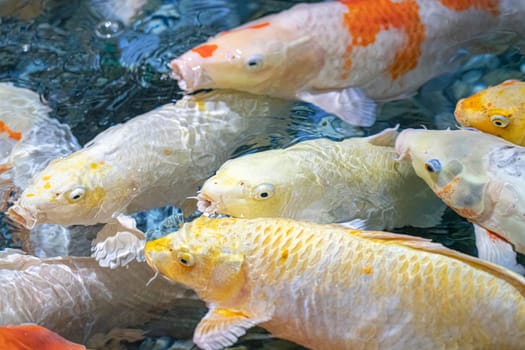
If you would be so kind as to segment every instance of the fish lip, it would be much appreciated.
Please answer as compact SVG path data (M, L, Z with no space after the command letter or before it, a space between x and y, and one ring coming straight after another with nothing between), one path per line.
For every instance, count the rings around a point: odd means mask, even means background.
M205 214L215 214L218 212L216 212L218 208L218 203L212 199L212 198L201 192L197 196L197 209L201 212Z
M170 77L178 82L179 87L183 90L189 92L193 92L199 89L211 88L212 80L200 65L197 65L187 59L176 58L169 63L169 66L171 70Z
M30 230L34 228L37 222L37 215L36 211L28 208L23 207L16 203L8 209L7 214L10 220L25 227L25 228Z

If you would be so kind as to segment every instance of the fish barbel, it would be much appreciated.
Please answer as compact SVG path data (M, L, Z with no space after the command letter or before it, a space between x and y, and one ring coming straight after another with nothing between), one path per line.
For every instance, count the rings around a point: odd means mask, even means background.
M451 250L422 238L381 232L349 230L337 225L323 225L282 218L239 219L233 218L212 219L201 217L165 237L147 243L145 250L147 261L153 268L169 278L194 289L210 310L195 329L194 342L205 350L221 349L232 344L252 326L259 325L278 337L290 340L312 349L355 349L359 348L404 349L460 348L465 349L522 349L525 330L525 278L496 265Z
M480 51L500 51L525 33L525 26L522 19L525 14L525 2L517 0L342 0L309 4L300 4L277 14L266 16L233 29L220 33L171 61L172 74L182 89L190 92L202 89L230 89L310 102L354 125L369 126L375 122L375 101L384 101L402 98L414 94L421 85L435 76L455 69L459 64L459 50L466 47Z

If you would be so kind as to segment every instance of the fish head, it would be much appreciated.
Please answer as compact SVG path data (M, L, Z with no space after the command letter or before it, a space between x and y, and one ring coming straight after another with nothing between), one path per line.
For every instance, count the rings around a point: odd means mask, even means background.
M483 153L489 151L483 147L482 133L466 130L420 130L408 129L401 132L396 141L396 149L400 160L406 159L410 160L417 175L424 180L427 184L447 205L466 218L475 219L481 215L486 206L486 186L488 182L487 171L483 159Z
M99 216L104 212L103 203L107 193L101 183L108 166L101 162L96 162L85 156L83 152L79 151L67 157L56 159L49 163L47 167L33 178L31 182L8 212L9 217L14 221L30 229L37 224L88 225L99 223Z
M190 92L202 89L230 89L258 94L292 98L297 90L315 75L316 67L319 72L321 55L309 38L303 37L296 39L296 34L291 33L276 25L267 23L261 23L221 33L170 62L172 77L178 80L179 85L182 89Z
M230 237L223 228L225 224L234 219L213 219L201 217L190 223L185 224L177 231L156 240L147 242L144 250L147 263L154 269L171 280L183 284L196 291L202 300L217 302L225 301L239 294L245 282L244 256L241 250L241 242L232 235Z
M525 83L514 80L507 80L501 84L482 90L471 96L460 100L456 105L455 114L456 119L463 127L472 127L490 134L501 137L516 144L525 145L525 134L523 131L525 127Z
M214 175L204 183L198 195L198 208L202 213L224 214L236 217L250 218L261 217L276 217L292 215L289 210L294 209L292 192L298 193L302 191L300 179L294 182L295 174L291 163L282 162L281 151L276 150L251 154L227 161ZM300 206L299 202L296 207Z

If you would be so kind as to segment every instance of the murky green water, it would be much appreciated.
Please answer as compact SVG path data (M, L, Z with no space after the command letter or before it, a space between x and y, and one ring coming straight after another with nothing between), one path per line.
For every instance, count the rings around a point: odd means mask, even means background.
M282 10L300 1L263 1L191 0L171 1L149 0L135 10L115 1L0 1L0 81L8 81L39 92L52 109L51 116L69 124L80 143L84 144L104 129L181 97L181 92L174 81L166 78L167 62L214 34L268 13ZM498 55L483 55L471 60L459 71L436 78L422 87L417 95L412 98L383 105L377 124L371 128L360 130L361 134L370 134L399 123L402 128L423 126L442 129L455 126L452 113L456 100L469 95L474 91L510 78L524 78L525 58L517 49L511 49ZM342 123L336 118L306 104L298 104L293 113L294 122L287 131L295 141L319 137L338 139L358 135L359 131ZM405 228L396 231L429 237L450 247L476 255L472 226L449 209L440 226L428 230ZM191 344L166 338L156 338L128 345L130 349L191 349ZM173 213L172 209L138 217L140 228L150 229L151 236L158 235L174 226L158 226L165 216ZM288 348L296 348L283 342L256 335L243 343L250 349ZM0 246L12 245L9 228L5 223L0 228ZM283 142L277 136L264 148L282 146ZM238 150L238 154L256 149L258 145L248 145ZM119 3L112 9L111 3ZM10 7L9 2L18 4Z

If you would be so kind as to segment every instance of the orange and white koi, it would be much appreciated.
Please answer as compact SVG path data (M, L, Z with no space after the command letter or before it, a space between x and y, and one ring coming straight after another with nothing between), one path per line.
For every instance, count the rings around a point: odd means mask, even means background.
M7 326L0 327L0 349L9 350L86 350L85 346L71 342L62 337L56 333L35 324L25 324L27 325Z
M208 305L209 311L196 328L193 339L198 346L206 350L221 349L232 344L251 327L258 325L270 331L274 336L290 340L311 349L522 349L525 330L525 278L499 266L446 248L423 238L382 232L349 230L337 225L323 225L278 218L238 219L233 218L213 219L202 217L184 225L179 231L157 240L148 242L145 251L148 263L162 274L193 289Z
M521 82L516 80L509 80L502 83L480 91L473 95L459 101L456 106L455 113L456 120L464 127L472 127L480 130L503 138L518 145L525 146L525 82Z
M482 41L487 46L486 36L498 36L500 47L504 39L509 42L525 32L525 26L522 19L525 14L525 2L517 0L341 0L312 4L300 4L280 13L264 17L229 31L221 33L171 61L172 75L178 81L181 88L188 91L210 88L225 88L311 102L355 125L370 126L375 121L375 105L371 99L381 101L396 99L415 93L416 89L432 77L454 69L453 59L457 57L458 49Z
M420 130L408 129L401 132L396 141L396 149L401 158L411 159L416 174L422 178L443 201L460 215L485 229L495 237L505 240L506 245L512 244L516 251L525 254L525 186L525 147L521 147L493 135L471 130ZM496 260L498 253L480 257ZM508 254L495 245L492 249L501 251L502 256ZM485 244L489 244L491 240L486 240Z

